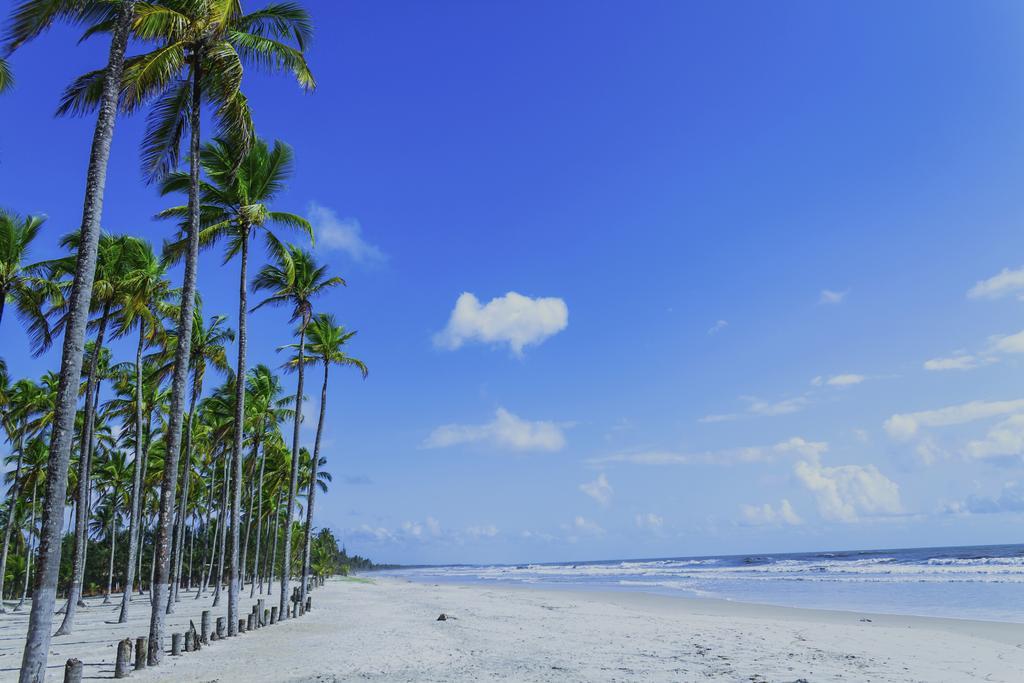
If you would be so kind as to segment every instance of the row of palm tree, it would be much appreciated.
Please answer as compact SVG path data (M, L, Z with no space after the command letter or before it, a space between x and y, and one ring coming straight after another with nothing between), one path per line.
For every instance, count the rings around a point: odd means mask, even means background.
M303 478L300 430L306 364L324 365L323 399L330 365L366 366L343 352L350 337L331 317L314 312L314 300L345 282L318 264L310 252L281 238L274 230L289 229L313 237L307 220L269 207L292 170L292 153L284 143L267 144L258 138L243 87L245 68L291 73L305 91L317 86L304 56L313 32L309 15L298 2L273 2L246 14L239 0L23 0L13 9L0 52L5 59L58 21L84 26L84 38L110 37L107 64L76 79L62 94L58 115L96 115L80 229L61 240L69 256L31 265L24 256L43 219L5 214L25 245L4 245L3 299L14 303L39 353L63 335L59 375L51 377L53 408L32 438L19 420L6 432L18 459L33 437L49 452L39 484L44 488L35 535L35 582L20 681L43 680L60 577L65 512L72 509L71 563L60 635L71 632L87 578L90 527L109 538L109 564L116 561L114 544L128 516L122 618L135 586L142 584L142 561L149 528L151 614L149 664L158 665L163 657L164 615L172 609L183 577L194 578L182 565L187 541L190 553L197 542L219 599L221 577L227 576L229 635L235 635L239 594L246 579L268 585L281 532L280 611L285 615L291 577L298 568L304 592L310 570L310 530L319 471L323 405L308 474ZM178 222L177 235L166 243L160 258L142 239L102 233L100 222L111 143L118 115L148 111L141 153L143 176L164 194L183 193L187 200L157 216ZM278 397L267 402L249 393L251 383L278 385L246 367L250 240L263 234L270 261L257 272L251 286L268 294L260 305L287 306L298 329L287 367L298 373L293 409L286 415ZM226 261L239 257L238 355L233 369L227 370L224 318L215 317L204 327L197 284L199 250L223 242ZM304 485L307 492L302 556L293 567L291 529ZM113 362L108 343L131 334L137 339L134 359ZM119 468L121 455L132 457L130 481L118 470L118 484L96 479L97 471ZM204 397L204 379L209 367L226 373L226 382ZM21 479L16 462L9 517L16 518ZM177 262L184 266L181 287L171 287L166 269ZM216 136L203 144L204 112L215 124ZM6 61L0 64L0 91L12 82ZM289 418L293 424L290 449L279 430ZM104 433L114 416L121 420L117 438ZM281 465L288 471L278 490L271 486ZM145 506L156 482L155 509ZM247 570L251 544L257 569ZM105 385L116 397L102 401ZM254 422L249 404L260 412Z

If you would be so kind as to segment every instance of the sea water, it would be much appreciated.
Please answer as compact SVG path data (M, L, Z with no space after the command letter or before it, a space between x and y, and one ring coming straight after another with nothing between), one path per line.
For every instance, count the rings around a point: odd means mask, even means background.
M629 590L694 597L706 597L786 606L1017 622L1024 623L1024 545L983 546L642 559L511 565L468 565L417 567L389 570L389 574L419 581L466 583L492 583L580 589Z

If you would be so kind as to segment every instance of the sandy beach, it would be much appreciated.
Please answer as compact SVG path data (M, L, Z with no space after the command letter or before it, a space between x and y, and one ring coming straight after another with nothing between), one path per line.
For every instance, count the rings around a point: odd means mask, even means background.
M301 618L234 638L176 658L168 657L162 667L132 673L132 680L207 681L467 681L490 680L531 681L799 681L1019 681L1024 679L1024 625L987 622L796 609L642 594L412 583L393 578L371 577L368 581L332 580L314 593L314 610ZM145 634L147 613L144 600L138 601L127 626L105 623L116 616L115 609L94 605L81 612L80 628L70 637L53 639L48 680L60 681L65 659L78 656L86 663L85 678L112 678L116 639ZM16 680L26 614L0 616L0 681ZM170 622L175 631L199 614L210 601L185 599ZM436 621L442 611L451 618Z

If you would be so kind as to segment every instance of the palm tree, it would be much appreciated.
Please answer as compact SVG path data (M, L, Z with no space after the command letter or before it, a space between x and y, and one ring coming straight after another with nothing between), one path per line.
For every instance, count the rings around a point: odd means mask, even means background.
M143 240L135 240L130 244L132 267L124 279L124 300L116 334L120 337L128 334L135 326L139 330L134 363L132 367L134 378L134 409L132 419L134 426L134 462L129 517L128 557L119 623L127 622L127 608L131 598L138 547L142 477L144 458L143 426L144 378L143 352L146 346L153 343L162 331L162 318L169 314L167 300L171 294L166 265L156 257L150 244Z
M255 307L258 308L266 305L289 306L292 310L291 322L298 321L298 358L305 358L305 341L306 329L312 318L312 299L339 285L345 285L345 281L338 276L330 277L326 274L326 267L318 265L311 253L293 245L283 245L273 237L269 241L273 262L262 267L254 281L254 290L267 290L271 295ZM299 457L299 433L302 416L301 408L304 395L304 362L297 365L298 374L293 431L291 473L288 494L286 525L290 525L295 512ZM287 620L287 593L290 576L291 535L286 533L284 545L284 563L281 576L281 589L279 611Z
M80 601L87 546L88 507L87 502L93 444L93 433L100 376L98 364L102 354L105 334L111 318L118 313L123 305L127 274L132 270L132 258L140 253L134 244L139 240L135 237L102 235L99 240L96 273L93 283L92 304L101 312L96 324L97 333L90 356L82 433L80 440L80 448L73 567L68 593L68 604L62 624L54 636L72 633L78 605ZM73 257L69 256L49 263L54 279L71 271ZM80 251L80 233L71 233L62 239L61 244L66 248ZM56 328L61 329L68 323L67 316L60 318Z
M304 604L309 579L311 555L311 537L315 500L316 487L311 484L317 481L318 468L321 461L320 450L327 401L329 369L333 365L352 367L360 371L365 380L368 373L367 367L361 360L351 357L345 352L344 347L358 332L349 332L343 327L336 324L334 317L328 314L317 314L309 324L307 332L309 340L305 356L296 355L288 363L288 367L296 368L307 363L317 362L322 363L324 372L318 422L311 468L303 541L302 581L300 589L300 598ZM286 348L297 348L297 345L291 344Z
M128 484L131 479L126 453L120 450L112 450L104 453L97 464L95 475L98 485L105 490L100 502L102 513L97 518L101 532L109 526L110 553L107 585L103 604L109 604L113 581L114 569L114 556L116 552L116 541L119 518L124 506L128 501ZM126 584L126 593L130 591Z
M170 527L175 498L189 359L193 302L195 297L200 228L201 111L204 103L213 104L222 139L231 139L240 151L246 151L254 135L247 100L240 89L245 64L293 72L302 87L311 90L316 84L302 54L312 32L307 11L293 3L272 4L257 12L243 15L240 0L163 0L160 4L147 5L133 24L134 34L142 41L159 43L154 50L134 58L124 71L123 104L129 109L155 99L143 145L143 168L151 180L158 180L176 167L185 130L189 130L189 173L185 263L178 345L171 391L171 408L167 437L167 454L157 530L157 560L149 643L149 665L159 665L163 654L164 602L169 576ZM96 72L80 78L64 102L70 110L92 107L96 82L102 75ZM237 587L228 609L229 636L237 632Z
M98 114L89 158L83 215L80 229L81 239L68 308L69 313L61 359L60 383L52 436L40 535L36 582L19 679L20 683L39 683L44 679L49 647L60 563L63 510L67 487L67 468L70 457L86 333L96 267L104 189L130 25L134 15L136 0L122 0L116 4L107 63L101 75L97 110ZM84 17L83 3L72 0L44 3L33 0L24 0L14 11L6 49L12 50L41 33L55 18Z
M236 141L218 139L202 148L202 167L210 181L200 183L201 224L200 247L208 247L225 238L228 242L225 262L236 255L240 255L238 353L235 374L239 377L246 377L248 299L247 295L249 240L261 229L268 232L273 225L300 229L312 237L312 229L307 220L295 214L270 210L266 204L279 194L293 169L293 156L290 148L278 141L271 150L264 140L254 139L247 149L241 149ZM240 499L240 494L232 501L231 512L232 535L231 570L232 581L243 581L245 560L243 555L241 574L236 559L239 536L234 530L240 528L240 508L233 501ZM236 383L234 446L236 452L241 453L244 435L245 383ZM186 190L190 183L189 175L179 172L168 175L161 187L162 193ZM177 206L162 212L158 217L186 218L188 213L188 206ZM241 458L237 458L233 475L233 488L241 494ZM173 254L179 256L185 244L184 239L175 245ZM237 606L237 592L229 590L229 601Z
M29 330L30 335L39 343L48 345L50 331L46 319L40 312L41 305L48 302L59 306L60 290L52 285L43 273L43 263L30 264L26 262L32 245L45 221L45 216L20 216L12 212L0 209L0 322L2 322L6 302L10 298Z

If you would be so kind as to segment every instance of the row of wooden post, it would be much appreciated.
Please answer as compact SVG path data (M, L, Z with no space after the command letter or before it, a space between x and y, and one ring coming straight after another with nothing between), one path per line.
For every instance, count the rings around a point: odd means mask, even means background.
M211 630L211 610L203 610L201 617L201 630L197 632L194 623L190 621L190 629L185 632L172 633L171 656L179 656L184 652L197 651L212 641L227 638L226 617L217 617L215 630ZM260 598L245 619L238 619L238 634L278 623L278 606L273 606L267 610L264 606L264 600ZM126 678L131 672L132 642L129 637L118 642L114 678ZM81 683L83 672L83 663L77 657L66 660L64 683ZM136 639L135 647L134 670L146 669L148 658L148 637L141 636ZM307 595L305 603L301 605L299 588L295 588L288 609L290 618L301 616L311 609L311 597ZM315 585L322 585L322 579L311 579L309 590Z

